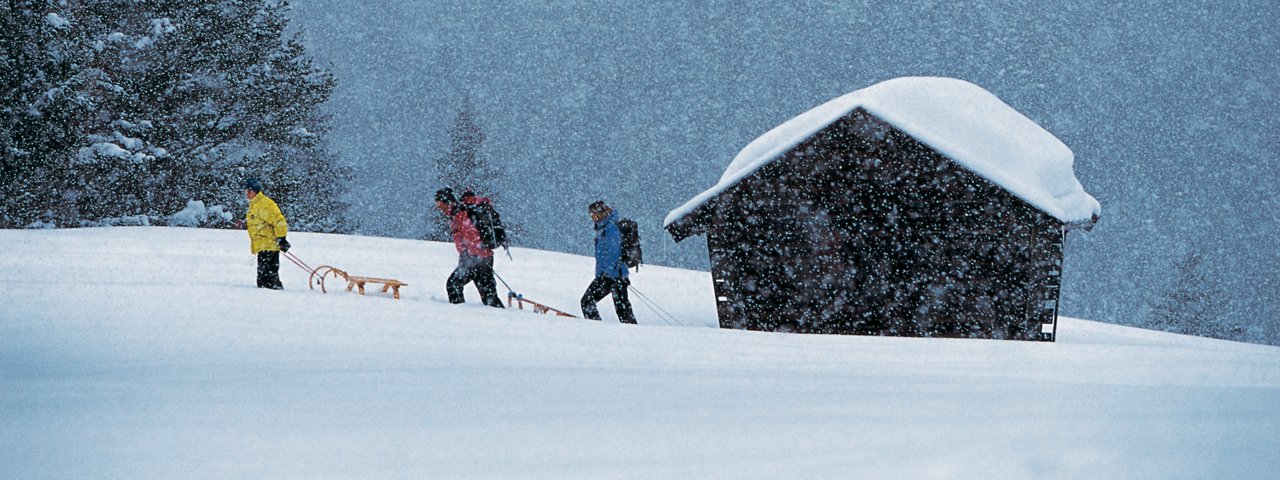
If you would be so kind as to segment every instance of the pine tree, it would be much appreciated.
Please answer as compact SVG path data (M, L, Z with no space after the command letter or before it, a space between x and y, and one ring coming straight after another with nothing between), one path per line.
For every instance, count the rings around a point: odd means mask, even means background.
M496 175L486 159L478 153L486 137L476 120L476 112L468 97L464 99L464 104L449 131L451 147L446 155L437 160L438 178L442 184L458 189L469 187L488 189Z
M1168 289L1152 307L1144 326L1153 329L1183 334L1235 340L1243 340L1247 332L1243 328L1226 318L1225 292L1199 268L1203 260L1201 254L1193 251L1186 256L1178 268L1178 277L1174 284Z
M490 164L487 157L481 155L480 150L486 137L476 120L476 111L467 96L462 107L450 129L450 149L446 155L436 160L437 177L442 187L452 188L458 196L466 189L470 189L480 195L487 197L497 205L500 195L495 188L497 172ZM429 216L429 232L426 239L441 241L449 239L448 220L433 211ZM512 225L507 225L509 232L513 230Z
M6 165L3 188L40 181L39 191L63 191L56 198L65 209L51 220L59 226L92 225L103 219L134 215L160 220L194 200L227 207L244 204L240 184L247 175L261 177L299 230L351 231L344 197L351 172L324 145L328 119L318 109L332 94L335 79L328 70L316 67L295 34L286 34L288 2L272 0L160 0L146 3L129 0L87 0L65 3L62 28L76 34L73 52L85 52L68 67L82 78L75 93L79 108L73 122L42 122L44 127L69 140L62 149L45 148L44 164L61 166L46 179L36 177L34 167L13 175ZM3 205L6 225L25 225L40 207L11 201ZM13 75L19 85L50 76L28 68ZM21 22L40 17L46 2L18 2L33 5ZM1 140L15 133L7 114ZM25 95L11 102L21 109L33 96ZM16 40L18 46L33 40Z
M80 138L78 127L94 111L94 105L87 91L100 74L84 67L88 63L85 33L71 20L74 11L67 4L42 1L19 0L0 3L0 229L56 224L60 219L75 217L74 209L70 207L76 192L72 189L69 159L74 153Z

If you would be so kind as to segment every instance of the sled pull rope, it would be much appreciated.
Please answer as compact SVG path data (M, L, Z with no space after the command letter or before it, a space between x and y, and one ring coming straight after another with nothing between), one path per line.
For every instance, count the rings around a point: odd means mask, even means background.
M646 295L632 285L628 285L628 288L633 292L637 294L638 298L659 316L659 318L671 326L678 325L688 327L681 322Z
M508 290L510 296L521 296L513 290L510 286L501 276L497 274L496 270L494 270L494 275Z
M301 268L310 274L314 272L315 269L313 269L308 265L300 259L293 254L288 252L281 252L281 255L300 268Z

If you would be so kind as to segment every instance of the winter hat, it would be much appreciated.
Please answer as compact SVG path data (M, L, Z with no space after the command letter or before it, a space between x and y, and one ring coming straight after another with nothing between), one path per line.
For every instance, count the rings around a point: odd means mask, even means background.
M435 197L435 201L439 202L452 203L456 203L456 198L451 188L443 188L436 191Z
M598 200L590 204L588 207L589 212L593 214L607 214L611 212L611 209L602 201Z
M244 183L244 188L247 190L251 190L259 193L263 190L263 186L261 182L256 178L247 178Z

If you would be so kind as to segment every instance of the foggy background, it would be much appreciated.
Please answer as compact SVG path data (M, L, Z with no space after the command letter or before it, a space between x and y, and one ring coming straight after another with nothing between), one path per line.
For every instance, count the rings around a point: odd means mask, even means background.
M898 76L958 77L985 88L1062 139L1076 154L1075 172L1086 190L1104 205L1095 231L1067 235L1062 315L1129 324L1145 316L1151 302L1176 279L1177 266L1190 251L1201 251L1210 277L1226 291L1229 314L1249 323L1274 323L1279 311L1275 265L1280 227L1276 189L1280 118L1280 3L1270 0L1244 2L941 2L929 5L863 1L661 2L511 1L294 0L293 18L313 56L334 70L339 83L328 109L333 115L332 148L356 169L352 210L363 224L360 234L418 238L426 232L437 182L433 164L449 147L448 128L468 97L487 139L479 153L501 172L502 218L523 228L514 245L590 255L593 236L585 205L600 198L640 224L647 262L707 270L706 243L701 236L676 245L659 226L667 213L715 183L738 150L771 128L838 95Z

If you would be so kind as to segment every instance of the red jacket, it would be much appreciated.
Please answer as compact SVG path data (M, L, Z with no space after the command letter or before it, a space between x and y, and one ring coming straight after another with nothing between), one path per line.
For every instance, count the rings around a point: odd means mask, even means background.
M480 233L474 225L465 210L460 206L438 203L438 207L450 220L450 228L455 246L459 253L475 257L493 257L493 251L483 246ZM488 200L480 197L469 197L464 201L469 204L475 204Z

